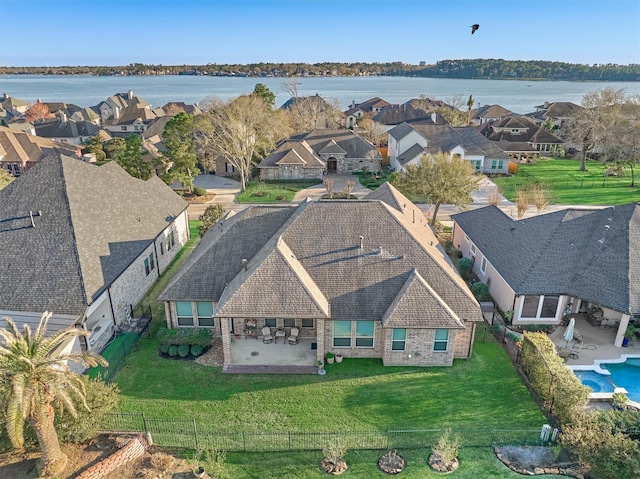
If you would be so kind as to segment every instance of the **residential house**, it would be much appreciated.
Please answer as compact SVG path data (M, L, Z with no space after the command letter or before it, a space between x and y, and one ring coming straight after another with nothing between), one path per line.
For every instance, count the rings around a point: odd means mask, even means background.
M421 211L387 182L365 200L346 200L308 201L296 206L253 206L225 218L211 228L158 298L164 302L168 327L208 327L221 336L225 370L232 371L236 362L233 351L248 325L261 330L264 326L290 333L291 328L299 328L301 341L296 347L316 352L312 360L322 360L328 351L352 358L381 358L385 365L442 366L451 365L454 358L469 358L472 353L475 324L482 319L479 305L444 253ZM293 347L281 347L277 364L301 365ZM269 365L269 355L264 355L265 365Z
M384 125L389 130L400 124L405 123L412 125L422 125L447 124L447 122L439 115L434 112L427 112L419 108L415 107L409 102L399 105L390 105L385 107L374 116L373 120Z
M475 125L481 125L490 122L498 121L511 116L515 114L507 109L497 104L495 105L485 105L471 111L471 123Z
M345 119L345 127L351 129L355 127L358 120L367 114L374 116L383 108L391 104L377 97L375 97L361 103L357 104L353 101L348 110L344 111Z
M19 176L39 162L44 158L51 155L60 154L79 157L79 153L76 147L31 135L23 132L16 132L7 127L0 127L0 166L14 176Z
M307 133L292 137L282 144L259 164L261 178L275 179L288 178L309 178L313 177L322 178L323 173L332 173L347 174L364 171L377 172L381 170L382 157L376 147L369 142L352 131L347 129L317 129Z
M411 125L407 123L402 123L389 131L388 152L391 168L395 171L400 171L410 164L418 164L424 155L429 156L439 152L445 152L451 155L458 155L463 159L470 162L476 172L501 174L508 172L509 156L497 145L486 138L472 127L452 127L448 124L442 125L429 124L423 125Z
M192 105L181 102L169 102L161 107L165 115L170 117L175 116L180 113L184 112L194 116L198 115L202 113L197 103Z
M10 96L5 92L2 97L0 103L0 107L9 112L13 111L22 114L24 114L30 105L28 102Z
M591 311L594 307L602 313L601 321L617 330L615 345L621 347L625 330L630 321L640 321L640 209L640 203L622 205L590 210L573 208L515 221L495 206L460 213L452 216L454 222L453 241L464 256L472 259L474 272L482 282L486 283L495 302L504 311L513 310L513 324L560 324L565 314Z
M154 283L188 239L187 204L157 177L144 181L130 176L114 161L99 167L61 154L51 154L0 191L0 287L0 316L10 317L19 323L35 324L45 310L53 313L51 324L58 328L77 326L91 332L90 337L76 346L99 353L118 327L130 319L131 306L136 304Z
M58 111L58 118L36 122L34 125L35 135L55 141L76 145L83 145L85 141L94 136L99 135L106 140L110 138L110 135L100 127L90 122L82 120L80 121L68 120L64 113Z
M546 102L542 105L535 106L536 111L525 115L533 120L536 125L543 127L550 121L555 128L560 128L568 121L572 120L583 107L570 102Z
M127 136L131 134L141 134L145 131L148 124L157 117L164 116L164 111L160 108L152 109L150 104L146 101L136 96L131 90L126 93L117 93L99 104L96 108L100 113L102 126L114 136Z
M496 121L484 123L476 128L479 132L490 140L497 143L512 159L518 162L530 162L540 156L550 156L561 152L564 141L549 131L538 126L526 116L521 116L516 118L508 117Z
M308 127L323 128L331 128L342 124L341 111L337 110L335 106L330 103L318 94L312 96L292 97L283 104L280 108L283 110L288 110L294 113L300 111ZM313 124L310 125L308 119L312 119ZM294 115L295 118L300 115Z

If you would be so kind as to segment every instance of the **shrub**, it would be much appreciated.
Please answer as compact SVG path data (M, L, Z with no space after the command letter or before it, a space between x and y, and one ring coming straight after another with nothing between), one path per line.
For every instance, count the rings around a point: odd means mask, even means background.
M329 359L330 359L334 358L334 354L331 352L327 352L326 354L326 358Z
M223 205L219 204L215 204L207 207L205 211L198 219L202 222L198 229L200 237L203 237L206 232L214 225L224 216L226 211Z
M55 414L55 424L59 440L63 442L69 442L80 443L94 438L101 427L105 416L116 409L120 401L120 393L115 383L106 383L100 378L90 380L87 375L82 377L86 393L86 403L90 410L89 412L79 401L74 404L78 415L74 418L66 408L62 414Z
M445 428L437 444L433 448L433 453L439 455L442 461L446 464L450 464L457 458L461 444L461 440L459 436L453 433L452 428Z
M166 343L162 343L160 347L160 351L163 353L167 354L171 345L172 344Z
M194 187L193 190L194 195L199 196L205 196L207 195L207 191L205 188L199 187Z
M487 284L482 282L478 282L473 284L471 288L472 292L478 301L487 301L491 299L489 292L489 288Z
M192 345L190 349L191 354L195 357L196 357L200 356L203 352L203 350L202 346L198 345Z
M188 355L190 351L190 346L186 344L181 344L183 345L178 346L177 351L179 356L184 358L184 357L188 356Z
M175 328L169 329L165 328L161 328L156 335L161 344L166 343L178 346L183 344L190 345L199 345L204 348L210 345L213 337L212 330L204 328Z
M175 357L178 353L178 346L174 345L170 346L168 353L171 357Z
M464 279L468 278L471 271L472 265L473 264L471 259L465 257L460 259L458 263L458 268L461 275Z

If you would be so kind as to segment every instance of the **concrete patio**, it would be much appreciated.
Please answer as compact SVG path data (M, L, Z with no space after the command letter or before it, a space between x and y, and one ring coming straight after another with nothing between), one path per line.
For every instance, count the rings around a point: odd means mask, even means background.
M566 328L561 326L557 328L551 333L549 337L557 347L564 348L570 348L574 353L578 355L578 359L573 359L567 358L566 363L569 367L578 366L596 366L602 361L614 362L617 360L621 360L623 355L636 355L640 356L640 341L636 340L632 340L627 347L619 347L613 346L617 331L616 327L602 327L593 326L585 319L576 319L575 329L582 335L582 343L575 340L568 342L563 338Z
M297 345L290 345L287 341L282 338L278 338L278 341L267 344L263 343L261 339L248 338L246 339L232 339L231 348L232 364L236 365L251 366L261 366L265 365L274 366L315 366L317 362L315 349L311 350L311 345L316 342L315 338L300 338Z

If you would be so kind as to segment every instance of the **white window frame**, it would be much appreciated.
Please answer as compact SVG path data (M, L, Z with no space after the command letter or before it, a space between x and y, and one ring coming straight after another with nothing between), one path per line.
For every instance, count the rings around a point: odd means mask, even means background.
M487 262L486 257L484 256L482 257L481 266L481 272L484 274L486 274Z
M352 321L334 321L332 327L332 343L334 348L351 348L353 343L352 337L354 333ZM335 333L335 326L337 322L345 323L349 323L349 336L343 335L337 336ZM349 345L336 345L335 342L336 339L348 339Z
M211 316L201 316L198 310L198 304L201 303L208 303L205 301L199 301L195 303L196 307L196 311L197 321L198 326L201 327L211 328L215 327L215 322L214 318L215 310L215 304L210 302L209 302L212 306L212 311ZM201 324L200 319L203 318L210 319L212 320L210 325L205 325Z
M195 324L195 316L193 310L193 303L186 301L176 301L175 304L176 319L176 323L178 327L193 327ZM191 310L191 315L189 316L184 315L180 315L178 309L178 303L186 303L190 304ZM192 324L180 324L181 319L190 319Z
M367 320L365 321L355 321L356 327L351 329L355 334L355 344L354 342L356 348L361 348L370 349L375 347L375 321L371 320ZM371 336L358 336L358 326L366 324L370 323L373 327L373 332ZM364 346L358 345L358 339L363 340L371 340L371 345L366 345Z
M406 351L406 339L407 335L406 332L406 328L393 328L392 331L392 335L391 348L392 352L402 352ZM402 331L400 330L404 331L404 339L394 339L395 330L396 331ZM394 347L396 343L402 343L402 349L395 349Z
M471 241L470 249L470 253L473 258L475 258L477 253L477 249L474 243L472 242Z
M433 352L438 353L446 353L448 350L450 335L450 330L445 328L439 328L435 330L434 335L433 348ZM447 336L446 340L441 339L437 339L437 332L439 331L445 331L447 332ZM436 349L436 344L441 344L444 343L445 345L444 349Z

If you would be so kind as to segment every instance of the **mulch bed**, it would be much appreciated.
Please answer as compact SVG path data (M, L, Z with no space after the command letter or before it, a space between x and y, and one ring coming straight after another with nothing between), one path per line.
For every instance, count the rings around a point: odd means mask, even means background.
M196 363L207 366L222 366L224 361L222 342L222 338L214 338L212 345L210 348L195 360Z
M204 196L197 196L193 194L189 194L185 193L183 196L184 200L191 204L202 204L207 203L213 200L217 196L213 193L209 193Z

